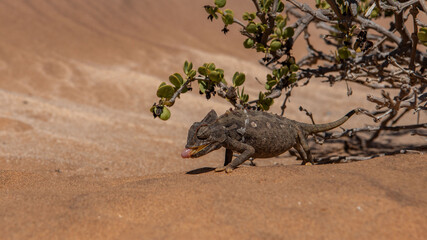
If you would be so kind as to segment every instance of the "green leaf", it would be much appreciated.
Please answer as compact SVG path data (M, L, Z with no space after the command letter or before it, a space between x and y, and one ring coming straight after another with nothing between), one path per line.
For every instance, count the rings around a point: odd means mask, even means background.
M224 7L226 4L226 0L215 0L215 5L220 8Z
M267 30L267 25L265 24L260 24L259 27L263 33L264 31L265 33L266 28Z
M198 72L202 75L206 76L207 74L207 68L204 66L202 66L198 68Z
M249 95L245 94L244 93L244 88L243 86L241 93L240 92L239 97L241 101L241 102L245 103L246 102L249 100ZM238 90L237 91L238 93Z
M226 11L225 9L225 13L222 17L222 19L225 25L229 25L233 24L234 20L234 12L233 14L232 10L227 9Z
M182 94L186 93L188 90L187 86L186 86L182 89L181 94ZM179 98L180 98L179 94L178 97Z
M244 47L247 48L252 48L254 45L254 41L251 39L250 38L246 39L243 43Z
M326 1L322 1L321 4L321 9L329 9L330 7L330 6Z
M215 71L219 72L219 76L221 80L222 79L224 78L224 70L219 68L218 67Z
M344 60L347 59L351 56L351 53L346 46L344 46L338 49L338 54L341 60L342 59Z
M165 121L169 119L171 115L170 111L169 110L165 105L163 108L162 114L159 117L160 119Z
M237 78L240 73L239 72L235 72L235 73L232 78L232 82L234 86L234 82L236 78Z
M272 72L273 75L278 79L280 79L282 75L282 74L278 69L274 69Z
M246 31L249 33L254 33L258 32L257 25L254 23L249 23L246 28Z
M192 69L192 71L191 69L189 73L188 74L188 78L192 79L193 78L196 76L197 72L196 71Z
M281 0L278 5L277 12L283 12L285 6L283 2Z
M278 27L281 31L286 25L286 20L281 20L283 21L279 21L277 25L277 29Z
M370 17L372 18L376 18L380 15L380 11L376 6L371 13Z
M150 112L154 113L155 108L156 110L156 105L154 105L150 108Z
M259 43L256 45L256 48L257 52L264 52L265 50L265 48L263 44Z
M274 100L270 98L267 98L265 102L263 103L263 107L265 111L268 111L273 104L274 102Z
M204 94L207 88L207 86L206 82L202 81L199 81L199 90Z
M269 80L271 81L267 81L265 85L266 90L271 90L273 86L277 84L279 82L275 80Z
M179 73L175 73L175 74L169 76L169 80L175 87L179 88L184 82L182 77Z
M275 51L281 48L282 46L281 42L279 41L274 40L274 41L271 42L270 47L272 51Z
M207 69L211 70L211 71L215 70L216 67L214 63L207 63L209 64L205 64Z
M251 13L245 12L242 17L244 19L242 20L250 21L255 19L256 15L253 13Z
M269 110L271 105L274 103L273 99L269 98L264 98L264 94L262 94L262 98L261 99L261 95L260 93L259 103L258 101L258 106L261 107L262 110L267 111Z
M291 38L294 34L294 29L291 27L287 27L283 32L283 37L287 38Z
M243 20L248 21L250 18L249 13L247 12L245 12L242 17Z
M157 91L157 96L161 98L163 98L170 99L173 95L175 91L173 87L170 85L168 85L164 84L159 87Z
M183 69L185 74L188 75L189 71L192 69L193 65L191 62L185 61Z
M279 37L281 37L283 33L281 29L282 28L276 28L275 30L275 34Z
M293 72L297 72L299 70L299 66L295 64L292 64L290 67L290 71Z
M249 98L249 95L245 94L244 93L241 97L241 101L245 103L248 102Z
M417 35L418 35L418 39L422 42L427 42L427 28L426 31L419 31Z
M281 73L281 76L286 76L288 74L289 70L288 66L284 66L280 69Z
M259 95L258 99L260 100L258 101L262 101L263 100L265 95L263 94L265 93L260 92Z
M222 19L225 25L231 25L234 21L234 20L233 16L229 15L224 15L223 14Z
M220 76L220 72L216 71L211 71L208 76L209 76L209 79L216 83L220 82L221 78Z
M294 73L293 72L289 78L289 81L292 83L296 82L297 78L296 74Z
M233 77L233 80L232 81L234 86L237 87L242 85L245 81L245 75L244 73L240 73L236 72Z
M187 74L188 72L188 61L185 61L183 69L184 73Z
M264 11L267 12L272 4L273 2L273 0L265 0L263 6Z

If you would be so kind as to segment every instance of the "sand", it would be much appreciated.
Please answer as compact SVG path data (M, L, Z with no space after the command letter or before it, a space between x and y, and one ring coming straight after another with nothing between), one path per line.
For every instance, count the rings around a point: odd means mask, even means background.
M222 24L208 21L202 6L212 1L168 0L149 1L15 0L0 2L0 146L0 239L9 239L288 239L422 239L427 235L426 156L418 154L397 155L359 162L302 167L289 153L276 158L255 161L256 167L244 165L229 175L211 171L223 162L224 150L219 150L199 159L181 159L180 154L185 144L189 126L200 119L212 108L220 114L231 106L219 97L206 101L196 91L183 95L172 109L172 118L166 122L153 118L148 110L156 100L156 89L170 74L181 71L184 60L188 60L197 65L213 61L231 77L235 71L246 72L247 79L246 92L256 94L263 87L254 78L263 79L268 71L258 64L253 52L242 48L242 39L236 26L225 37L221 32ZM335 120L354 107L374 108L364 99L373 91L351 84L354 94L347 98L346 84L342 83L331 86L314 79L309 86L295 90L286 110L286 117L305 122L311 121L298 108L302 106L310 110L318 123ZM404 135L391 142L390 136L383 136L379 141L392 149L402 146L426 145L426 139L419 136ZM342 145L317 145L311 143L315 157L343 154ZM374 122L364 116L356 116L343 127L360 127ZM248 1L230 1L228 7L249 6ZM304 46L298 43L294 52L297 57L304 56ZM401 121L412 125L417 120L415 115ZM278 113L282 97L271 111ZM425 123L427 117L424 112L419 119ZM320 30L312 29L313 34Z

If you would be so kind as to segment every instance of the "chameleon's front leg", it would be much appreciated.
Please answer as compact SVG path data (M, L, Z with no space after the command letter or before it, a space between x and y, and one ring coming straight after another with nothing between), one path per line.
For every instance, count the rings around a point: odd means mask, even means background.
M224 169L226 173L230 173L231 172L240 165L247 160L255 153L255 149L251 146L247 144L243 143L240 142L233 139L229 139L225 142L227 150L232 149L231 152L231 156L232 154L232 150L234 150L241 153L241 154L224 167L218 168L214 171L224 171Z
M224 166L227 166L232 160L233 155L233 151L230 149L226 149L225 156Z
M224 165L219 167L215 169L216 172L220 172L225 170L227 165L231 163L233 155L233 151L230 149L226 148L225 157Z

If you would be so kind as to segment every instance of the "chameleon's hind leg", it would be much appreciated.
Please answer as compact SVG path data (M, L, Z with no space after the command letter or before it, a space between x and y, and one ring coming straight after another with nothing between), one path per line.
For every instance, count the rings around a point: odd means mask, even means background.
M305 161L306 163L307 159L307 156L301 145L298 143L296 143L293 147L298 153L300 157L300 158L303 162Z
M308 161L309 162L313 165L314 165L313 157L312 157L307 140L303 133L300 131L298 131L298 134L299 142L306 156L306 159L303 159L302 165L307 165Z
M225 158L224 165L215 169L215 171L220 172L220 171L224 171L225 170L227 165L231 163L233 155L233 151L230 149L226 149L225 156Z

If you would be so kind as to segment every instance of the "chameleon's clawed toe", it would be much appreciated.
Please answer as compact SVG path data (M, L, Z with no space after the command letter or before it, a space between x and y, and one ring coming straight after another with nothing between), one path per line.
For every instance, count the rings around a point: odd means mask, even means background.
M225 168L225 172L227 173L231 173L233 171L233 167L228 166L228 167Z
M222 166L217 168L216 167L215 172L220 172L225 171L227 173L231 173L234 169L233 167L229 166Z
M226 167L224 166L220 166L222 167L217 167L215 170L215 172L221 172L226 170Z

